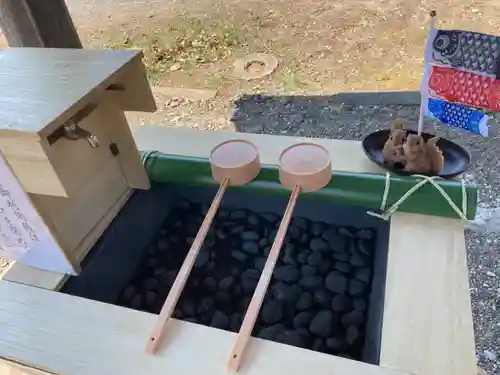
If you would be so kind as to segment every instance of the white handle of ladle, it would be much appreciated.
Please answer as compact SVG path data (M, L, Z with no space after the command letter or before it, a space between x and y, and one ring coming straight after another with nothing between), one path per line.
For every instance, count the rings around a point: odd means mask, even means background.
M255 290L244 318L229 360L229 370L237 372L240 367L242 357L251 335L270 281L285 238L286 234L295 206L298 197L300 192L300 186L297 184L293 190L281 222L258 283Z
M188 278L197 256L201 248L215 216L229 182L226 177L221 184L202 223L179 271L167 297L162 308L154 328L147 343L146 350L147 354L154 354L160 342L161 336L163 334L165 326L172 314Z

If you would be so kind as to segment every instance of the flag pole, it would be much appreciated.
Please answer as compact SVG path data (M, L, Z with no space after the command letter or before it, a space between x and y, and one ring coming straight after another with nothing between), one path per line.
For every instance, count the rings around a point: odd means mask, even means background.
M426 48L424 62L424 75L423 80L428 79L428 70L427 57L428 49L432 47L430 38L432 33L435 28L436 24L437 13L434 10L430 12L430 17L428 35L428 39L426 44ZM421 100L419 116L418 127L418 135L421 135L423 129L423 125L425 114L425 107L427 100L427 96L421 89Z

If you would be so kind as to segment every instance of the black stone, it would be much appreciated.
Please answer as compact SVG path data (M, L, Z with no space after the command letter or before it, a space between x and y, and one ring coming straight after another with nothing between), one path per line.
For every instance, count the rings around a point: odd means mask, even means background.
M168 249L169 247L169 243L168 239L164 237L160 237L157 242L157 247L159 251L164 251Z
M300 271L295 266L291 265L285 265L283 266L277 267L274 271L273 275L274 279L281 281L287 282L291 283L297 281L300 277Z
M202 267L209 261L210 257L210 252L202 249L197 256L193 267L198 268Z
M254 269L247 269L242 273L241 277L244 278L259 279L261 274L258 270Z
M327 339L326 340L326 345L330 351L331 351L337 354L346 350L348 346L347 345L346 343L342 338L338 337L331 337Z
M305 265L301 266L301 274L303 277L312 276L316 274L316 268L309 265Z
M342 227L338 228L338 233L343 236L350 237L355 237L355 235L352 229L350 228L345 227Z
M370 228L364 228L362 229L361 229L356 232L356 236L361 239L366 240L372 240L374 236L374 233L372 229Z
M259 240L258 245L259 246L262 248L268 244L269 242L267 238L265 237L264 237Z
M141 309L143 304L143 299L141 294L136 294L133 298L130 305L132 309Z
M311 348L312 350L320 352L324 352L326 349L325 340L322 338L316 338Z
M318 267L320 274L324 275L328 273L331 269L332 268L331 263L327 260L322 260L321 264Z
M207 271L211 271L215 268L215 264L217 264L213 261L208 261L210 262L207 262L204 268Z
M326 338L332 335L334 331L334 316L332 312L327 310L324 310L317 313L312 320L309 327L309 331L314 335L320 337Z
M152 278L154 277L146 279L143 283L143 286L144 290L155 290L159 285L159 280L156 278Z
M343 273L347 275L350 271L350 267L348 263L344 262L335 262L333 269Z
M249 216L248 214L247 221L252 225L258 225L259 221L259 220L256 215L252 214L250 214Z
M366 263L365 258L362 254L355 252L357 253L352 254L350 258L349 263L354 267L362 267L366 266Z
M240 331L239 330L242 324L244 316L241 314L235 313L237 314L233 314L230 320L230 330L234 332Z
M267 259L265 258L259 258L255 260L255 264L254 265L257 270L261 272L263 270Z
M231 297L229 293L225 291L219 291L215 296L215 300L220 303L226 303L230 301Z
M302 277L299 281L299 285L306 288L313 288L317 287L322 284L323 280L320 276L309 276L305 277Z
M295 249L294 245L290 243L286 243L284 248L283 255L283 263L292 265L296 265L297 261L295 255L294 257Z
M131 302L137 291L137 289L132 285L130 285L126 287L123 293L123 297L127 302Z
M217 288L217 283L213 277L206 277L203 281L203 286L210 292L215 292L215 291Z
M255 241L260 239L260 238L259 234L253 231L244 231L246 232L242 232L240 236L244 241Z
M267 221L274 224L275 223L280 219L279 216L276 215L272 213L264 213L260 215Z
M313 314L309 312L299 312L293 319L293 327L297 329L300 328L309 327L310 322L313 317Z
M275 299L283 303L290 303L296 301L300 296L301 292L301 288L297 285L292 285L290 286L282 282L276 282L272 287L273 295Z
M350 254L347 252L333 252L332 255L333 258L338 261L344 262L349 261L350 257Z
M297 261L302 264L308 263L307 262L309 256L309 252L307 251L303 251L299 253L298 253L297 257Z
M324 308L330 308L332 298L329 292L323 289L316 289L314 292L314 302L318 305Z
M256 288L258 281L258 279L250 278L245 278L241 280L241 285L244 291L248 292L252 292Z
M266 324L273 324L278 322L282 319L283 315L283 309L282 304L274 300L269 301L265 302L260 313L262 321Z
M258 244L252 241L247 241L243 243L241 250L245 253L255 255L253 254L258 254L259 250Z
M216 235L217 239L221 240L225 240L228 237L226 233L221 229L220 229L216 231Z
M321 238L315 238L310 241L310 249L313 251L324 251L328 249L328 244Z
M197 313L199 314L203 314L209 312L213 309L214 305L214 301L212 298L208 298L208 297L202 299L197 307Z
M234 280L232 276L227 276L225 277L219 281L219 289L222 291L226 291L230 288L233 283L233 279Z
M158 267L156 268L155 269L153 273L155 275L153 276L160 277L167 273L167 269L164 267Z
M303 292L300 296L295 305L298 310L305 310L309 309L312 305L313 301L313 298L311 294L307 292Z
M325 280L325 285L326 289L332 292L340 294L344 293L347 289L348 285L348 281L346 277L342 274L336 271L331 271Z
M146 264L148 267L155 268L158 264L158 259L154 257L151 257L146 260Z
M357 249L364 255L368 257L372 254L373 250L373 246L371 242L367 240L359 239L358 238L357 245Z
M295 226L290 226L288 229L287 234L291 239L296 240L300 238L302 233L301 232L300 228L299 228Z
M364 319L364 314L360 311L358 310L354 310L346 314L341 318L341 322L345 327L350 326L358 326L363 324L365 320Z
M230 218L233 219L237 220L241 219L245 219L247 216L247 212L244 210L235 210L237 211L232 211L230 214Z
M352 296L358 296L363 294L365 290L366 286L364 283L354 279L353 279L349 281L349 294Z
M358 340L360 336L360 333L357 327L353 326L349 326L346 330L345 336L345 340L348 345L355 345Z
M157 293L153 291L147 291L145 294L145 302L148 307L153 307L155 303L157 295Z
M360 268L355 271L354 276L356 279L368 284L370 283L371 279L371 269L367 267L363 267L365 268Z
M182 304L181 309L185 316L194 316L196 313L195 309L195 305L192 300L187 300Z
M243 262L247 259L247 255L242 252L237 250L233 250L231 253L232 257L238 260Z
M153 246L154 245L149 245L146 249L145 251L147 255L154 256L158 251L157 247Z
M230 229L231 234L235 235L243 232L245 228L243 227L245 226L239 225L237 226L235 226Z
M354 309L365 312L367 308L367 302L362 298L356 298L352 300L352 304Z
M251 300L251 297L246 297L239 301L238 307L241 312L246 312L247 309Z
M292 225L297 227L304 231L306 231L308 228L308 223L307 219L303 218L293 218L292 221Z
M333 298L331 302L331 307L333 311L340 312L344 312L350 309L351 305L349 298L342 294L339 294L334 297Z
M211 321L210 326L221 329L228 329L230 321L227 315L223 313L220 311L215 311Z
M305 347L305 344L303 336L297 331L289 330L285 330L285 331L278 333L275 338L275 341L280 343L294 346L299 347Z
M324 230L325 229L325 225L322 223L316 222L315 224L314 222L311 228L311 233L315 236L320 236Z
M318 266L321 264L323 257L322 258L322 253L317 251L313 251L309 256L307 261L309 265L314 266Z
M300 243L304 244L308 243L308 239L309 239L308 235L305 233L303 233L299 240Z
M276 336L284 330L285 330L285 326L282 324L276 324L271 326L270 326L263 329L258 333L258 337L264 339L271 340L275 340Z

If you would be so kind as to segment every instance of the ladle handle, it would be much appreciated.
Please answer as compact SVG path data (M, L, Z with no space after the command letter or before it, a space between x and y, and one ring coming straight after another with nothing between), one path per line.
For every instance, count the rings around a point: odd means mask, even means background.
M154 354L160 342L165 326L172 314L188 278L197 256L201 248L215 216L229 182L228 178L224 179L217 192L194 240L176 277L159 315L157 322L149 338L146 348L147 354Z
M249 340L258 315L275 267L295 206L300 190L300 186L296 185L292 193L281 222L258 283L255 290L246 313L235 344L233 348L229 362L229 371L238 371L241 363L242 357Z

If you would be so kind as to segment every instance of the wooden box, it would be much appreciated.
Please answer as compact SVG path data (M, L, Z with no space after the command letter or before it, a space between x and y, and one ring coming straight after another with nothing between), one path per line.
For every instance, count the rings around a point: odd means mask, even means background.
M0 53L0 149L51 231L63 249L67 258L76 265L90 248L128 197L132 188L149 189L149 181L138 154L124 111L155 111L155 104L141 60L141 52L131 51L12 48Z

